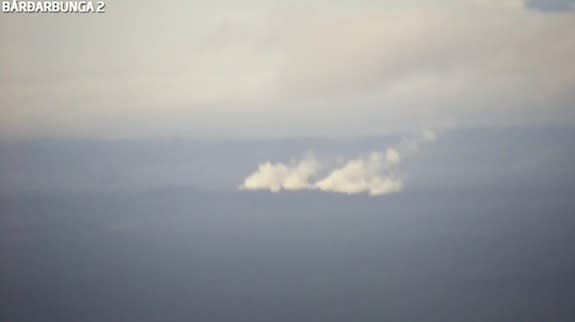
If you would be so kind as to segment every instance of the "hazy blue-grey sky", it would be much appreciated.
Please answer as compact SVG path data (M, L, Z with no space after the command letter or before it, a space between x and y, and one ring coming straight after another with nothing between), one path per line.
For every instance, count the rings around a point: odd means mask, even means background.
M176 136L257 137L299 136L348 136L384 133L412 128L474 125L575 124L575 15L573 1L512 0L418 1L219 1L108 1L105 14L0 14L0 136L5 137L85 137L106 138Z

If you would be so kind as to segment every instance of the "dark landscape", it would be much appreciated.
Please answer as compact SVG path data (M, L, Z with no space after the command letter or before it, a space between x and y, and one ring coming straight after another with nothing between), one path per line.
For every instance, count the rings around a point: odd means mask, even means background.
M466 168L455 159L447 160L453 153L433 153L438 151L466 150L456 132L422 150L418 159L429 167L421 169L403 192L376 197L303 191L279 193L238 191L233 187L207 190L171 185L119 191L111 189L48 190L4 191L0 200L0 321L15 321L261 321L572 321L575 317L575 205L571 151L561 154L557 148L569 146L573 131L561 130L546 139L523 141L517 138L535 137L539 130L505 131L507 139L491 140L498 132L475 133L474 152L458 153ZM543 148L556 152L534 164L541 171L488 176L482 173L482 165L500 163L503 170L520 166L525 155L539 155ZM3 154L3 175L17 179L6 167L27 166L54 157L48 148L31 160L9 163L27 154ZM96 163L97 159L78 161L69 152L65 169L84 162ZM117 151L99 155L100 160L119 158ZM432 169L443 158L452 166ZM177 158L183 151L176 149L163 152ZM491 143L489 149L483 147L481 138L487 136ZM471 163L475 152L484 156ZM524 146L515 151L505 146ZM494 153L482 154L485 149Z

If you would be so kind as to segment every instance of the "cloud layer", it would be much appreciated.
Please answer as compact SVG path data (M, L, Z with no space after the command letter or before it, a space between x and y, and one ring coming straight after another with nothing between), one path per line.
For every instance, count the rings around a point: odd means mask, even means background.
M265 190L273 192L300 190L315 190L347 194L366 193L373 196L383 195L401 191L405 185L399 173L399 166L403 158L411 156L416 153L422 143L434 141L436 137L436 132L429 130L425 130L416 137L403 140L398 146L388 148L383 152L372 152L365 156L346 161L340 166L330 170L325 176L321 177L322 164L311 155L298 162L292 162L288 164L266 162L259 165L256 171L245 178L239 188L243 190Z
M436 127L451 123L489 125L575 123L575 63L575 12L566 10L568 0L530 0L526 3L519 0L471 0L419 1L328 1L288 2L251 0L245 1L175 1L168 6L162 3L128 0L112 5L105 15L1 15L0 32L0 136L42 136L46 135L102 137L199 135L232 137L327 136L345 136L380 134L424 126Z

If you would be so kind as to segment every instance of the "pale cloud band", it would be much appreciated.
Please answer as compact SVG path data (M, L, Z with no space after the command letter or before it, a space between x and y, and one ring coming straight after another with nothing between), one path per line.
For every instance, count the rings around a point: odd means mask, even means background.
M195 1L177 1L170 7L155 2L127 1L110 6L105 15L85 16L45 15L3 15L0 21L0 136L49 136L125 137L190 135L234 137L240 136L263 137L304 135L325 136L379 134L383 132L449 124L497 125L575 123L575 63L575 13L559 5L563 10L530 10L543 6L541 1L444 0L431 6L429 1L351 1L333 2L217 1L209 4Z

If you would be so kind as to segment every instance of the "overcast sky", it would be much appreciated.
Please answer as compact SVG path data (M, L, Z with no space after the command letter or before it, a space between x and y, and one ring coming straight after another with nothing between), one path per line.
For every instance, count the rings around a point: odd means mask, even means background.
M379 134L425 127L461 126L575 125L575 2L566 0L507 0L337 1L155 1L108 1L105 14L0 14L0 137L137 138L206 136L214 137L350 136Z

